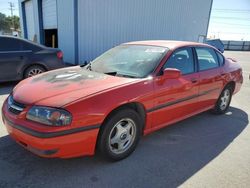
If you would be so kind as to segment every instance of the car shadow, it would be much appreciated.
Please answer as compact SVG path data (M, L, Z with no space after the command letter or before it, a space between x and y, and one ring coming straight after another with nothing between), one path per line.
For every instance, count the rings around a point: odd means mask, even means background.
M143 138L136 150L132 155L124 160L113 163L105 161L99 156L70 159L46 159L35 156L18 145L7 136L0 138L0 167L1 171L0 182L0 187L103 187L176 187L180 185L205 166L227 148L232 142L245 128L248 124L248 115L243 111L237 108L231 107L227 114L218 116L206 112L170 126L153 133Z
M15 86L18 82L6 82L4 83L0 83L0 95L5 95L10 94Z

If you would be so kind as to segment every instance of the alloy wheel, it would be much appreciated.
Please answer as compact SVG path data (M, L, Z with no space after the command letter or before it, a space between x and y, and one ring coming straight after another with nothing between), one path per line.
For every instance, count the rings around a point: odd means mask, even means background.
M125 119L122 119L117 123L115 125L112 129L109 136L109 147L112 152L116 154L120 154L123 153L128 150L133 143L135 139L136 133L136 127L135 122L131 119L127 118L123 118Z
M220 108L221 110L225 110L227 107L230 101L231 93L229 89L225 89L222 96L221 95L220 102Z
M40 69L36 68L32 69L28 72L28 77L31 77L42 73L44 72Z

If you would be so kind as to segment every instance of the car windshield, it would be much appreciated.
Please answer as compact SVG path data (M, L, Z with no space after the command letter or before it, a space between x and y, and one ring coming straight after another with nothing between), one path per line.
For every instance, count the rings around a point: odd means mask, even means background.
M152 73L158 64L164 56L168 50L167 48L154 46L149 46L127 45L121 45L116 47L109 50L97 58L95 60L85 67L93 71L108 74L115 76L129 77L134 78L142 78L147 76Z

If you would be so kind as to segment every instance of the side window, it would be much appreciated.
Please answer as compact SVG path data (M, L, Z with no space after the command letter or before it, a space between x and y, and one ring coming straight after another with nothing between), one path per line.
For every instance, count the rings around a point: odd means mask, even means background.
M31 48L29 44L23 41L21 41L21 44L22 50L32 50L29 48Z
M32 50L37 51L38 51L38 47L37 47L34 45L30 43L25 41L21 41L22 46L22 50L29 50L34 51Z
M4 37L0 39L1 40L0 45L0 51L19 51L21 47L20 44L20 40L13 38Z
M223 55L222 55L218 52L216 52L220 66L221 65L225 64L224 63L224 59Z
M181 48L183 49L179 49L174 52L165 64L163 68L165 69L168 68L175 68L180 70L182 74L187 74L192 73L195 71L192 50L191 48Z
M4 47L4 41L5 43L4 38L0 37L0 51L3 51Z
M196 50L198 61L199 66L199 70L206 70L214 68L219 66L218 59L217 61L217 56L214 50L210 48L200 47L202 48L195 48Z

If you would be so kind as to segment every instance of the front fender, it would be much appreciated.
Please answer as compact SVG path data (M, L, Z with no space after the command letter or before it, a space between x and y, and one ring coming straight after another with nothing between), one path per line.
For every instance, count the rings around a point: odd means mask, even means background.
M134 102L139 103L143 106L145 110L153 107L154 104L153 99L153 85L151 81L143 81L141 82L125 86L100 93L65 106L65 108L73 114L73 126L78 126L98 124L102 124L105 119L112 111L125 104Z

